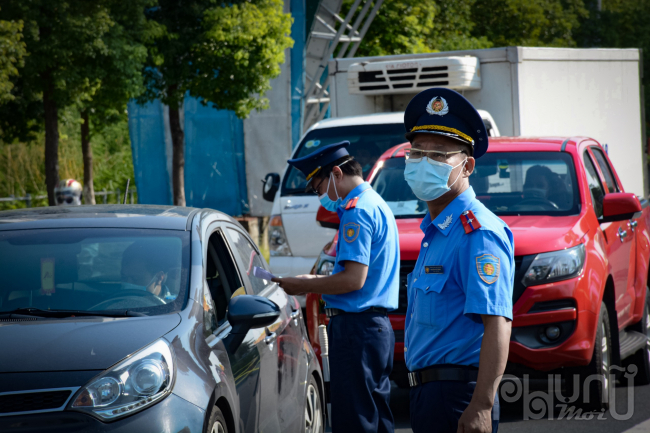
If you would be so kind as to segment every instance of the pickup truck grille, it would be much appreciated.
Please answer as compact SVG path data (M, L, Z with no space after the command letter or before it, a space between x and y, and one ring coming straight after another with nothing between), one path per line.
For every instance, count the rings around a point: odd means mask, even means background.
M53 390L55 391L20 393L7 393L0 396L0 417L3 414L10 414L24 412L44 411L61 408L66 402L70 396L72 390Z

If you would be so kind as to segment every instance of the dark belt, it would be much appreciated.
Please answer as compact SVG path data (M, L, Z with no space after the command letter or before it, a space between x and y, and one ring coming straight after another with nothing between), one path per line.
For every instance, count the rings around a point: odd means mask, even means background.
M347 312L343 310L335 308L326 308L325 310L327 317L331 317L342 314L351 314L372 313L370 312L379 313L387 316L388 311L386 308L376 307L370 307L370 308L360 312Z
M478 369L470 366L452 366L438 367L434 366L418 371L408 373L409 383L411 387L422 385L422 384L434 381L462 381L469 382L476 381L478 377Z

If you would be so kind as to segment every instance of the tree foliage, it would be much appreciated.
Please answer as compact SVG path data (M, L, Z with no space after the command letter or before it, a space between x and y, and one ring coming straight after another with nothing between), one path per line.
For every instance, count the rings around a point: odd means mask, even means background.
M10 78L18 75L18 68L24 66L23 58L26 54L26 49L22 34L23 26L22 20L14 21L10 21L0 20L0 104L15 98L10 92L14 86Z
M166 105L179 106L186 93L201 99L204 104L211 103L218 108L233 110L240 117L245 117L254 109L266 108L268 103L262 96L270 89L269 80L278 76L280 72L280 64L284 62L284 51L293 44L290 36L291 17L283 12L283 0L234 1L226 4L211 0L158 0L158 7L149 10L148 17L166 27L166 35L157 41L151 48L148 68L145 72L147 91L139 101L149 101L159 97Z

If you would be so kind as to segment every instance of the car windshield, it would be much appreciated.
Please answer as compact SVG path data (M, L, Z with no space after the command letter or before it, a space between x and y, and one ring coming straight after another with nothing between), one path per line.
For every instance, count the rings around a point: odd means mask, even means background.
M497 215L503 216L514 215L547 215L558 216L578 214L580 210L578 193L573 162L569 154L556 152L504 152L502 153L489 153L476 160L476 168L470 178L470 182L479 200L489 209ZM373 188L382 196L397 218L422 217L428 210L425 202L417 199L404 179L405 159L400 157L386 160L374 178L372 184Z
M186 300L189 272L189 233L165 230L119 229L52 229L0 231L0 312L4 313L24 308L32 308L44 310L74 310L87 311L126 310L151 315L155 315L179 311Z
M327 145L347 140L351 143L347 150L361 164L363 171L363 177L366 178L377 159L388 149L406 141L403 123L390 124L360 125L315 129L309 132L299 144L299 148L294 158L303 157ZM304 175L297 169L289 167L283 183L282 195L297 195L304 194L306 183Z

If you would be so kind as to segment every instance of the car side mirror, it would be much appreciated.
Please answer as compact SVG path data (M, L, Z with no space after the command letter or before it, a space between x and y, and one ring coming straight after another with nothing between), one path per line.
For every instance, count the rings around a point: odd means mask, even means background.
M232 330L226 338L224 342L229 352L234 353L241 344L249 330L268 326L275 322L280 315L280 309L275 303L264 297L249 295L243 295L231 298L228 309L227 318Z
M598 221L602 223L628 220L633 218L636 213L642 211L641 205L636 195L632 193L607 193L603 199L603 217Z
M319 225L326 228L338 229L340 224L340 220L337 213L329 211L322 206L319 206L317 213L316 219Z
M263 197L266 201L273 202L280 185L280 175L277 173L268 173L262 181L263 185L264 183L263 190L263 194L262 192Z

